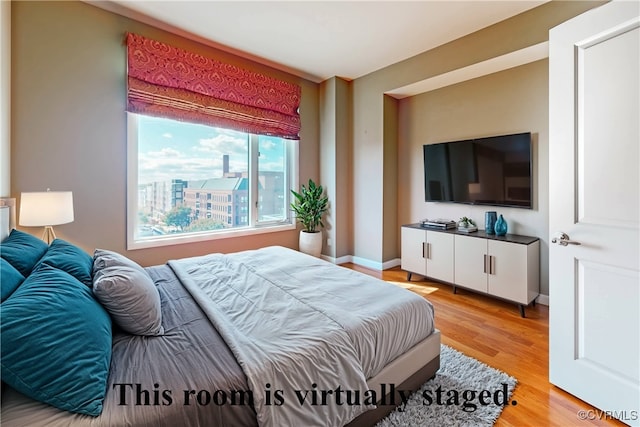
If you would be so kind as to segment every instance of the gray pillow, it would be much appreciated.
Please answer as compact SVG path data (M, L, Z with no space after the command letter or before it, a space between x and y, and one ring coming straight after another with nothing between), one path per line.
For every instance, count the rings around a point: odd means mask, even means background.
M125 331L133 335L153 336L162 335L164 331L162 325L160 296L156 287L151 278L143 268L133 261L121 255L114 252L97 249L94 255L94 263L93 292L96 298L107 310L115 322Z
M112 251L101 249L95 249L94 253L93 272L94 276L99 270L109 267L129 266L144 271L144 270L140 265L121 254Z

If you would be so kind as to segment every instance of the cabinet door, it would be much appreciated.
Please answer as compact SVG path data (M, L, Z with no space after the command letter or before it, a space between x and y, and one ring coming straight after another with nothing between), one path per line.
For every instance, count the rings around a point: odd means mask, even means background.
M426 243L425 254L427 266L426 271L427 276L436 279L452 283L454 279L454 235L446 233L427 231L426 238Z
M509 243L489 240L488 245L491 264L489 269L488 282L488 292L493 295L523 304L528 304L528 292L527 273L528 269L527 262L527 245Z
M407 227L401 227L401 268L406 271L422 275L426 275L426 261L423 253L426 234L425 230Z
M460 286L487 293L487 279L485 257L487 254L487 240L482 238L469 237L465 236L455 235L455 249L455 272L454 283Z

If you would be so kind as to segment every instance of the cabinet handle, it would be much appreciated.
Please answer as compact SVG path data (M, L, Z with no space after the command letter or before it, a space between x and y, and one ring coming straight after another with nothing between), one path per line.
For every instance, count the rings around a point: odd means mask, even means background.
M431 244L429 243L427 243L427 259L431 259Z
M487 271L487 256L488 255L484 254L484 272L486 275Z
M493 256L489 256L489 274L494 274L493 267Z
M422 242L422 257L425 258L425 242Z

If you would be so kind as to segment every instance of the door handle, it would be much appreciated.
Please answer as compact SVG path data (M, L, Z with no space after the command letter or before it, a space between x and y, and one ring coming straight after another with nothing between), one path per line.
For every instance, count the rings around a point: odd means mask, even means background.
M430 243L424 242L422 244L422 254L423 258L428 259L432 258L431 257Z
M570 240L570 238L567 234L563 232L559 232L558 237L554 237L551 241L551 243L556 243L562 246L575 245L581 245L581 243L579 242Z

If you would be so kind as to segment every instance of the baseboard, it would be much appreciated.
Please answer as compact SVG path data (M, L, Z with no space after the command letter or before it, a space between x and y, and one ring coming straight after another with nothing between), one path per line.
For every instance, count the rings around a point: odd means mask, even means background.
M382 270L382 263L373 261L365 258L360 257L352 256L352 262L355 264L368 268L376 270Z
M392 268L401 265L400 259L394 259L383 263L370 260L365 258L357 257L353 256L351 262L358 265L368 268L380 271Z
M338 264L351 263L353 257L350 255L348 255L336 258L325 255L321 255L321 259L330 262L334 264Z
M399 258L384 262L383 263L370 260L365 258L348 255L336 258L325 255L321 255L322 259L335 264L353 263L364 267L379 271L389 269L401 265L401 259Z
M549 296L547 295L541 294L537 297L536 302L536 303L547 306L549 306Z
M401 259L399 258L397 258L392 260L384 262L382 265L384 267L381 269L385 270L393 268L401 265Z

